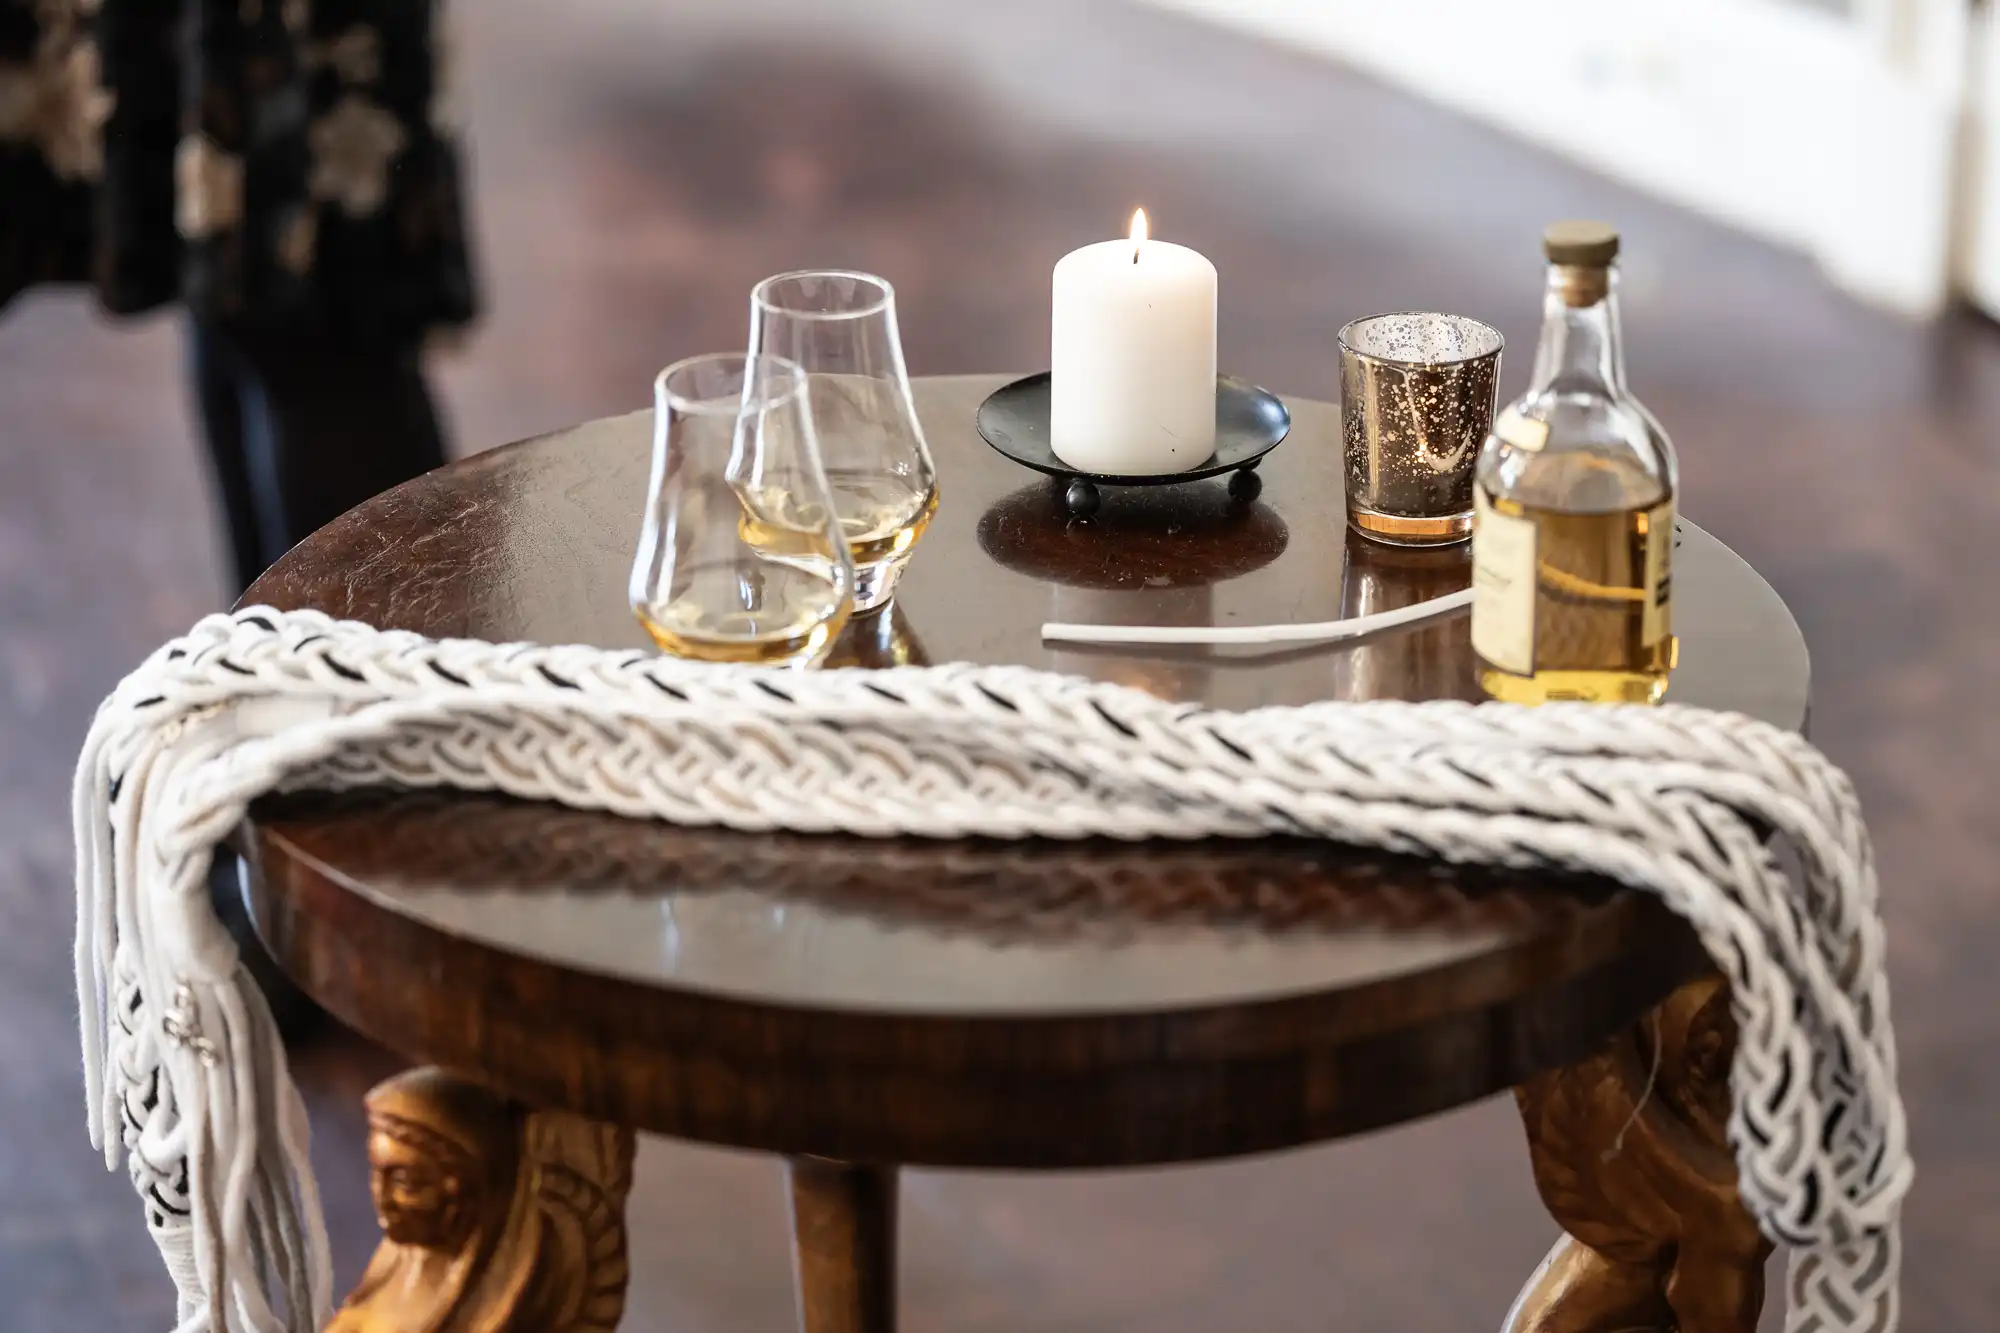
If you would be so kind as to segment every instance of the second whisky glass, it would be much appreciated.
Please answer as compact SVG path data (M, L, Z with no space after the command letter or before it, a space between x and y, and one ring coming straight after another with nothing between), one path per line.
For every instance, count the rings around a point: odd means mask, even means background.
M867 612L887 603L912 551L935 512L938 494L935 467L914 407L900 340L893 287L881 278L862 273L822 270L787 273L764 279L752 291L750 352L794 360L807 374L813 420L836 515L852 557L856 576L855 611ZM746 504L777 533L811 514L800 515L785 496L746 497Z
M851 615L855 577L818 458L804 372L788 360L735 354L709 354L671 365L657 377L652 470L641 536L628 590L633 610L660 648L672 656L715 662L810 665L823 659ZM756 516L753 498L784 495L793 517L778 542Z

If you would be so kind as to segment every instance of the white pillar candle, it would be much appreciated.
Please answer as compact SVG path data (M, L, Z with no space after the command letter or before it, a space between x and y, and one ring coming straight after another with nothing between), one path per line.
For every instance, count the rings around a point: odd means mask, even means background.
M1058 459L1080 471L1104 475L1157 475L1187 470L1203 463L1214 453L1217 271L1211 262L1191 248L1147 239L1144 210L1134 214L1132 238L1093 244L1069 253L1056 265L1053 276L1051 445Z

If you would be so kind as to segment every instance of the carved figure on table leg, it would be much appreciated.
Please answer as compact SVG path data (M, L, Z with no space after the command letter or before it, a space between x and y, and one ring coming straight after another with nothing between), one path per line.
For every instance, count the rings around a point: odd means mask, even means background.
M1503 1333L1754 1333L1763 1300L1764 1266L1772 1248L1742 1205L1726 1129L1730 1113L1729 1072L1737 1038L1726 982L1714 975L1683 986L1649 1016L1589 1060L1539 1076L1517 1090L1538 1190L1565 1233L1517 1298Z
M610 1333L622 1313L628 1275L624 1207L631 1182L633 1134L564 1112L534 1112L436 1069L418 1069L379 1084L367 1097L372 1192L384 1237L362 1278L329 1325L328 1333Z

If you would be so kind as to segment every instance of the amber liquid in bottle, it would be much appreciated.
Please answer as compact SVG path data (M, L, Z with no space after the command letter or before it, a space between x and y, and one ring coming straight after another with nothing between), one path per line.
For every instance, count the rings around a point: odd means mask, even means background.
M1551 509L1488 495L1484 500L1498 519L1532 522L1535 534L1533 577L1533 670L1524 676L1482 661L1479 683L1489 696L1506 702L1535 703L1558 700L1651 703L1662 697L1674 662L1675 643L1670 630L1671 591L1653 544L1672 541L1672 507L1657 479L1589 455L1572 455L1556 461L1560 470L1579 474L1574 490L1627 500L1617 507Z
M1551 227L1543 240L1550 264L1541 336L1530 390L1500 413L1475 468L1474 597L1472 636L1482 690L1498 700L1531 704L1557 700L1652 703L1663 697L1678 649L1671 631L1671 583L1677 467L1671 442L1625 384L1615 267L1618 237L1603 224L1569 223Z

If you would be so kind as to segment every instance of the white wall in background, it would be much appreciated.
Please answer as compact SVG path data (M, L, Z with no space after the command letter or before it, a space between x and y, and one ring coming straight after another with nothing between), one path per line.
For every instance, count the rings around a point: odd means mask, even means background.
M1815 255L1838 282L1866 299L1916 317L1938 312L1951 296L1958 143L1965 108L1971 0L1853 0L1847 15L1790 0L1152 0L1157 4L1318 50L1595 166L1604 172ZM1997 237L1982 248L1983 301L2000 310L2000 193L1982 225ZM1988 191L2000 192L2000 137L1987 137ZM1987 114L2000 117L2000 97L1993 97Z
M1974 302L2000 317L2000 11L1990 2L1975 17L1964 153L1964 179L1958 271L1960 284Z

